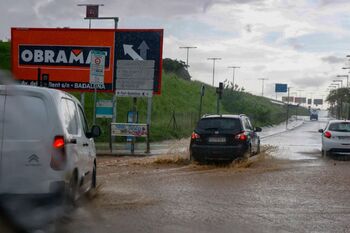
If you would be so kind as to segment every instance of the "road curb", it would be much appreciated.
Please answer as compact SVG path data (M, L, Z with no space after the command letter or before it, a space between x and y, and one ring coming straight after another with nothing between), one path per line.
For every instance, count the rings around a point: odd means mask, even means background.
M286 132L291 131L302 126L305 122L306 121L302 121L301 123L291 128L286 129L282 131L270 134L271 135L260 136L261 140L262 139L278 135L279 134L285 133Z

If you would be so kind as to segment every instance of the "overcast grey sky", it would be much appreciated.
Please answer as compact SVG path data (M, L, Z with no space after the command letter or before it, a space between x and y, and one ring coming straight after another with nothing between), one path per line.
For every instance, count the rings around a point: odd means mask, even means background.
M120 16L120 28L164 28L165 32L164 49L164 57L185 60L186 56L185 50L180 50L178 46L185 46L189 45L199 47L190 53L190 71L194 79L211 84L212 72L212 63L206 59L213 56L222 58L217 64L216 83L232 78L232 71L226 67L235 65L243 67L237 73L236 77L239 85L244 87L250 92L258 95L261 91L261 85L257 79L262 77L270 79L266 82L266 91L269 96L274 96L273 89L276 82L287 83L296 90L304 90L300 95L314 96L319 97L326 94L327 87L337 74L345 74L341 67L349 65L345 57L349 52L350 31L350 1L344 0L178 0L100 0L96 1L54 0L1 0L0 15L0 39L10 38L10 27L88 27L88 22L83 20L85 12L84 8L75 6L79 3L105 3L100 12L100 16ZM92 27L107 28L113 27L113 22L101 21L92 23Z

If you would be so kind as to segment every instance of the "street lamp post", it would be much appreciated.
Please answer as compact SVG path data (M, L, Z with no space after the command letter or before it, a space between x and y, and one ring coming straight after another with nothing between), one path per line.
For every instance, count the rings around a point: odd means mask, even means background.
M189 64L189 50L191 49L195 49L198 47L192 46L183 46L178 48L182 49L186 49L187 51L186 62L186 66L188 70Z
M213 57L211 58L207 58L207 60L212 60L213 62L213 71L212 82L212 86L214 86L215 74L215 64L216 60L222 60L222 59L217 57Z
M336 82L334 83L338 82L342 83L340 85L341 89L343 86L343 80L333 80L333 82Z
M264 81L266 80L270 80L267 78L260 78L257 80L261 80L262 82L262 96L264 96Z
M229 66L228 68L232 69L233 70L232 83L233 91L235 88L235 70L241 68L238 66Z
M344 67L341 69L348 70L349 70L349 74L350 74L350 67ZM348 74L347 77L347 87L349 87L349 76ZM348 54L347 57L350 57Z
M288 91L287 102L287 109L286 124L286 129L288 129L289 114L290 100L290 89L293 87L288 87Z
M337 75L336 77L340 78L345 77L347 78L346 86L348 89L349 85L349 75Z

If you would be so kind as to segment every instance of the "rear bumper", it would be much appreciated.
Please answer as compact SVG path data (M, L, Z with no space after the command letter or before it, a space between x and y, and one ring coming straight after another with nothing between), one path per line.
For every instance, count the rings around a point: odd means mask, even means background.
M64 211L64 191L60 192L41 194L0 194L0 216L6 219L8 225L9 225L21 232L25 230L25 232L30 230L39 229L46 226L51 222L63 215Z
M206 160L233 160L239 157L243 156L243 154L247 151L248 147L247 145L243 144L232 146L209 145L200 145L194 144L190 146L190 151L194 159L201 161Z
M328 150L329 153L333 155L349 155L350 157L350 148L331 148L333 149Z

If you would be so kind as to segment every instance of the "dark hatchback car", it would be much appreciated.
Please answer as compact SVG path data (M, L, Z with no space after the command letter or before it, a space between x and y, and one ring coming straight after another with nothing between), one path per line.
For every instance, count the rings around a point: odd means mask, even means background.
M192 133L190 145L190 157L192 161L204 162L209 161L232 161L238 158L246 158L251 156L260 152L260 139L256 132L261 132L261 127L253 128L253 127L248 117L244 115L208 115L200 119L194 132Z

